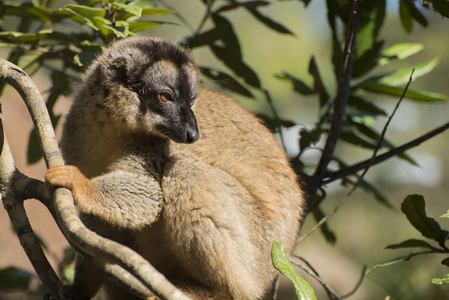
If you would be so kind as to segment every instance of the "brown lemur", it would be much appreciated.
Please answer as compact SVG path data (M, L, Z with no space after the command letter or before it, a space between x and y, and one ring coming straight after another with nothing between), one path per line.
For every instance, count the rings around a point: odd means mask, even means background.
M138 252L171 281L193 299L260 299L271 287L277 272L272 265L270 252L273 240L281 241L288 251L292 251L300 226L304 209L304 201L296 176L274 137L254 116L231 99L218 93L199 87L199 71L190 55L184 50L161 39L142 37L131 37L114 42L88 69L65 122L61 146L67 166L50 169L45 177L50 191L57 187L65 187L71 190L84 223L99 234L128 246ZM84 259L78 256L73 290L90 299L103 285L107 299L135 299L132 295L114 285Z

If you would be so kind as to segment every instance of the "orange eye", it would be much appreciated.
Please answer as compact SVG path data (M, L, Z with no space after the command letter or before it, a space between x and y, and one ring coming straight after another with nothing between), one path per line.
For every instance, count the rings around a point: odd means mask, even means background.
M162 94L161 96L160 94L160 98L163 102L167 102L168 100L168 98L166 96Z
M160 100L163 102L167 102L171 101L169 102L173 101L171 94L167 93L161 93L159 96Z

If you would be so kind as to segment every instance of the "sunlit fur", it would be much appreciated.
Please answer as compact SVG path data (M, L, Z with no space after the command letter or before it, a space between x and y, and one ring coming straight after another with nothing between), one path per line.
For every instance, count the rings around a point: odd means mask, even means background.
M160 39L137 37L116 42L97 59L87 72L66 121L62 143L63 153L68 164L75 165L89 180L79 175L67 181L84 181L84 184L72 184L85 224L100 234L133 248L147 259L172 282L194 299L260 299L271 287L277 271L272 267L270 251L272 242L276 240L285 244L287 251L291 251L301 223L304 201L295 176L284 153L270 132L250 113L228 97L199 87L199 72L187 52ZM92 298L102 284L109 299L133 299L133 297L109 282L85 260L78 258L75 277L74 290ZM160 98L160 92L167 88L174 95L170 102ZM82 195L92 198L87 205Z

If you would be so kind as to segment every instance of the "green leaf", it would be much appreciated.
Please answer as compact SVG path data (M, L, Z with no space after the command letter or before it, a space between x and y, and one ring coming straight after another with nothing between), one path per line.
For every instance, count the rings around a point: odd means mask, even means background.
M442 15L444 17L449 18L449 4L447 0L428 0L426 1L432 3L432 8Z
M376 145L380 142L379 141L381 134L375 131L375 130L363 123L358 121L357 117L352 116L348 116L348 117L347 121L349 125L354 126L356 127L359 132L374 140ZM415 166L419 166L417 162L412 158L408 155L404 154L399 154L396 156L406 161ZM388 147L389 149L393 149L396 147L384 137L381 147Z
M440 252L441 250L432 246L428 243L424 241L415 239L410 239L398 244L387 245L386 249L391 249L410 248L417 248L415 247L423 248L427 248L431 250L436 252Z
M326 221L326 223L322 224L320 228L320 230L327 242L333 245L335 244L337 239L335 234L334 233L329 227L327 223ZM322 220L325 216L323 212L319 206L316 206L313 210L312 212L315 219L317 223Z
M44 29L46 30L41 30L36 33L25 33L14 31L6 31L0 32L0 37L7 37L19 42L31 43L40 41L47 38L53 31L49 29Z
M141 16L148 16L159 15L168 14L172 14L175 12L172 10L167 9L151 8L143 8L141 12Z
M216 27L212 29L204 32L200 34L188 37L182 44L182 45L187 47L191 49L197 47L206 46L204 45L209 45L218 40L224 35L224 29L221 27Z
M378 65L378 59L380 55L380 52L382 48L384 43L382 40L373 44L371 48L367 49L363 54L355 59L354 64L353 70L352 77L353 78L359 77L364 75L370 71Z
M323 129L318 125L317 127L310 129L304 127L300 129L300 136L299 143L300 151L304 150L312 145L316 145L320 139L323 132Z
M382 57L379 61L378 64L380 65L384 65L394 59L398 59L401 60L413 55L416 54L421 51L424 47L422 44L418 43L400 43L392 46L386 49L382 52Z
M219 8L216 12L219 13L228 11L233 10L242 6L248 9L251 9L256 8L259 6L266 6L270 4L268 1L251 1L239 2L233 1L229 3L231 4L227 4Z
M421 26L426 27L428 24L428 22L424 15L421 12L415 5L413 2L408 1L408 3L410 6L410 10L412 18L416 20Z
M310 0L300 0L304 3L305 7L309 6L307 5L312 1Z
M74 16L72 19L77 22L84 25L84 24L88 26L97 31L99 30L99 29L92 20L86 17L84 17L80 14L70 8L66 8L66 7L63 9ZM93 20L93 17L92 18Z
M312 288L308 282L306 281L298 274L289 261L286 254L284 245L274 240L272 247L272 259L274 267L287 277L292 281L295 287L296 294L299 300L316 300L316 297Z
M217 70L215 70L205 67L200 67L201 73L213 80L216 84L218 84L222 87L228 89L232 91L240 94L244 96L252 98L253 96L251 92L232 77L231 76Z
M40 145L37 134L35 128L33 128L31 132L30 132L27 151L27 162L28 164L32 164L36 163L42 158L42 154Z
M444 217L449 218L449 209L446 214L441 215L440 217Z
M283 80L287 80L291 82L292 82L294 91L304 95L311 95L316 93L316 91L306 84L303 80L299 79L291 74L287 72L284 71L281 75L276 75L276 78Z
M69 283L73 283L74 279L74 275L75 271L73 265L64 265L62 269L62 274L63 278L69 282Z
M218 14L212 14L212 18L217 28L219 28L221 33L220 39L224 44L224 49L240 60L242 60L241 47L232 25L226 18Z
M364 18L364 22L360 28L357 33L356 46L356 61L358 61L358 58L365 55L366 53L371 51L374 47L374 45L379 44L377 38L385 17L385 13L386 5L384 0L381 1L376 1L374 5L374 3L369 1L366 3L362 3L365 13L363 14ZM380 51L380 47L378 47L377 51ZM354 65L356 68L356 63Z
M63 9L73 14L74 13L78 16L84 19L94 20L92 19L95 17L104 17L105 15L105 10L101 8L82 5L65 5Z
M404 88L400 87L390 86L378 83L370 82L366 82L356 86L356 88L359 88L363 90L375 93L384 94L392 96L399 97L403 94ZM408 89L404 97L413 100L428 102L443 101L448 101L449 99L446 95L441 94L423 90Z
M440 285L447 284L449 283L449 273L444 274L441 278L434 278L430 281L434 284Z
M112 9L120 11L123 11L135 16L140 17L142 12L142 8L135 6L128 5L121 3L115 2L113 2L110 4Z
M128 27L129 23L122 21L117 21L115 27L107 24L103 25L103 29L104 28L111 30L116 36L116 37L123 38L128 36L131 34ZM119 25L119 22L123 22L121 23Z
M101 17L94 17L92 21L98 29L101 34L106 37L112 32L111 30L105 27L105 25L111 25L112 23L111 21L105 18Z
M372 184L363 178L359 183L360 188L372 194L375 198L378 201L382 204L388 206L386 207L391 208L393 207L389 200L388 199L382 192L382 191L377 188ZM352 186L356 184L356 181L352 180L349 176L344 178L343 177L342 185L347 187L349 182ZM338 163L340 169L342 169L348 167L342 160L336 157L331 158ZM359 180L359 175L355 174L355 175Z
M412 29L413 25L411 15L410 7L407 0L400 0L399 5L399 11L400 17L403 27L406 31L408 33L410 33Z
M329 95L323 82L321 78L319 70L314 57L312 55L309 65L309 73L313 76L314 80L314 90L319 93L320 107L326 106L324 105L327 104L329 100Z
M36 277L36 275L23 270L18 269L13 267L8 268L0 270L0 290L4 291L11 290L26 290L29 288L30 280Z
M442 264L449 267L449 257L447 258L446 258L441 261L441 265Z
M345 129L341 132L340 136L340 139L348 143L365 148L372 149L376 148L376 144L363 138L359 136L354 132L352 130Z
M129 23L129 30L133 32L139 32L147 29L150 28L162 25L163 24L176 24L172 22L157 22L143 21L141 22L135 22Z
M420 25L425 26L424 27L428 25L428 22L423 14L419 11L415 5L414 1L406 0L400 0L399 5L399 11L402 23L404 28L408 33L411 32L413 25L412 19L413 19L419 23Z
M373 265L367 268L365 275L366 275L372 271L379 268L385 267L396 264L401 262L410 260L414 255L415 254L409 254L404 256L403 256L386 261Z
M277 130L277 128L279 125L285 128L290 128L297 125L296 123L289 121L279 119L275 119L265 115L261 114L257 114L257 117L263 122L265 126L273 132Z
M228 51L224 48L220 46L214 45L210 45L211 48L216 57L224 62L226 66L227 66L237 74L244 79L246 83L254 87L260 87L261 84L257 75L253 70L249 67L238 57Z
M425 209L425 201L422 195L409 195L406 197L401 205L401 211L406 215L408 220L423 236L436 241L443 244L449 235L449 232L442 230L439 224L432 218L427 217Z
M364 179L360 182L360 188L361 188L370 193L374 196L376 200L390 208L392 208L393 207L389 200L388 199L382 192L381 190L377 188L372 184Z
M0 48L20 48L23 46L17 43L8 43L0 42Z
M247 9L254 17L267 26L272 29L282 34L288 34L293 35L293 33L284 26L283 25L276 22L260 13L260 12L255 9L257 8L251 8L247 7Z
M21 68L30 76L31 76L42 66L44 59L45 55L42 51L36 50L30 50L23 54L17 54L13 53L9 60L11 62L15 64Z
M426 62L418 65L414 67L408 68L400 69L390 74L385 76L378 80L379 83L390 86L396 86L406 84L409 80L410 76L413 71L413 80L414 80L430 72L438 65L439 60L440 59L436 58Z
M50 19L51 13L48 9L41 7L36 6L29 3L21 3L19 6L15 3L10 2L7 4L0 5L3 15L14 15L32 18L34 19L38 19L40 22L45 23Z
M376 115L387 116L386 112L381 108L370 102L361 97L356 96L352 94L351 94L348 100L348 106L356 109L362 112L365 112L372 115Z

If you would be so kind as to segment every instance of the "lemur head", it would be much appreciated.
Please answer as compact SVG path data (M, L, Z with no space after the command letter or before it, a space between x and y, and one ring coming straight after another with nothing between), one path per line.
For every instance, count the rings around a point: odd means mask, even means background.
M184 50L161 39L145 37L132 37L115 42L100 56L95 64L90 68L85 79L90 87L100 97L96 97L96 106L105 111L108 118L114 119L113 123L132 131L143 131L165 136L176 142L185 143L193 143L199 138L199 134L195 117L192 108L196 99L199 82L199 71L190 55Z

